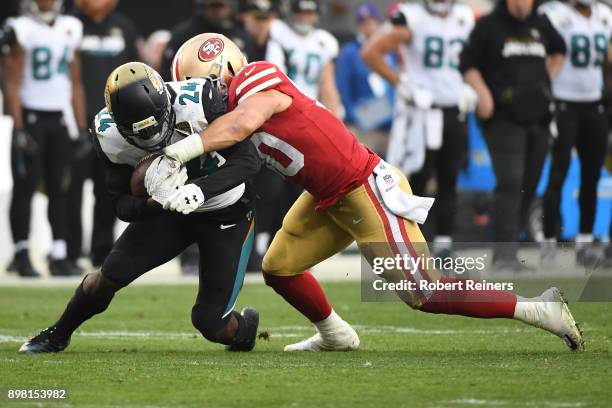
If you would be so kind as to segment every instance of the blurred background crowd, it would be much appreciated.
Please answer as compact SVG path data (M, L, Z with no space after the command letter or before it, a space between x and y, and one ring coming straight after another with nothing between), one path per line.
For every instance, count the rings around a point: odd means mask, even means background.
M87 128L104 104L103 91L107 76L117 65L136 60L148 63L169 81L172 60L180 45L200 32L224 33L242 49L249 61L267 60L279 65L306 95L321 102L346 123L360 141L409 175L414 193L438 198L424 231L436 254L446 257L453 254L453 242L499 242L493 258L499 270L523 273L531 268L517 259L515 242L540 242L542 262L554 259L557 241L575 241L577 264L606 266L612 255L605 245L609 240L612 182L604 166L608 143L608 44L612 35L612 12L602 3L579 0L545 6L530 0L474 0L467 3L439 0L406 2L337 0L140 0L4 0L0 9L2 57L1 147L0 210L5 218L0 233L1 261L6 261L7 270L23 276L71 276L102 264L120 230L106 191L103 167L91 148ZM267 246L300 191L269 170L263 170L254 181L258 195L256 243L249 270L258 270ZM197 248L184 252L181 262L184 274L197 274ZM31 204L40 195L47 196L45 219L51 227L40 235L41 206ZM32 262L32 252L49 254L45 267ZM37 46L40 38L51 40L51 46Z

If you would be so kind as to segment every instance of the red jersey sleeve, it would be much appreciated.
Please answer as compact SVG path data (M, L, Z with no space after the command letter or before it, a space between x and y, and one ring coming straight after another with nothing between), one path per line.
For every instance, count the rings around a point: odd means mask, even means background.
M249 64L243 67L232 80L229 89L229 110L233 109L249 97L258 92L274 89L283 81L284 75L279 67L271 63L261 61Z

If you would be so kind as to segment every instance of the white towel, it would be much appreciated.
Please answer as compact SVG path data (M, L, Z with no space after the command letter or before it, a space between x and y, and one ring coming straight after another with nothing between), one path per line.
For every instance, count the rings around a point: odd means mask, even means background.
M432 150L438 150L442 147L443 125L443 113L441 109L428 109L423 112L425 117L424 122L425 123L424 128L427 149Z
M434 198L416 196L405 192L400 189L400 185L401 177L384 161L382 159L373 171L376 177L376 184L385 205L393 214L420 224L424 223L435 200Z
M389 163L397 167L405 174L409 175L421 169L424 163L425 157L425 140L423 136L423 129L424 127L422 115L416 114L417 110L414 106L408 104L403 100L398 98L396 104L396 110L395 117L392 124L386 158Z
M399 168L404 174L409 175L418 172L424 164L426 149L433 150L439 150L442 144L443 120L443 113L441 109L423 109L398 101L401 105L397 107L394 121L391 128L386 160L391 164Z
M62 110L64 122L68 131L69 135L72 140L77 140L79 136L79 131L73 109L72 105L65 105Z

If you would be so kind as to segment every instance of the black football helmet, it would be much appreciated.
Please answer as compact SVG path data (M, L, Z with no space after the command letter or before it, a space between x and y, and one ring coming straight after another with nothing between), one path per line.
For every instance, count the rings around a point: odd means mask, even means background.
M170 101L170 94L160 75L152 68L145 64L138 62L131 62L120 66L113 71L108 78L105 89L105 103L121 135L131 144L141 149L153 152L161 149L168 145L173 134L176 122L176 117Z

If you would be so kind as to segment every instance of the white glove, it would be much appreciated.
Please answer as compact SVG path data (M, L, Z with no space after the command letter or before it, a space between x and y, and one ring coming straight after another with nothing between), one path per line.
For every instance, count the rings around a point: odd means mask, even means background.
M478 100L478 96L475 90L468 84L464 83L463 85L461 94L459 100L458 106L459 112L464 114L466 113L475 111L477 106Z
M164 205L164 209L179 212L186 215L191 213L204 204L205 199L202 191L196 184L188 184L179 187L176 189L174 194L170 196Z
M181 170L181 164L177 160L164 155L161 155L154 160L146 171L144 182L145 188L152 197L154 192L159 189L162 184L166 183L166 179L177 173Z
M550 122L549 126L549 130L553 139L557 139L559 135L558 127L556 119L554 119Z
M184 185L188 178L187 171L185 167L181 167L180 170L164 180L162 180L155 190L149 192L152 198L163 206L165 205L170 197L175 194L178 188Z
M411 83L407 80L401 80L396 89L396 91L400 97L401 97L407 102L413 104L418 108L423 109L429 109L433 104L433 96L430 91L419 87Z

